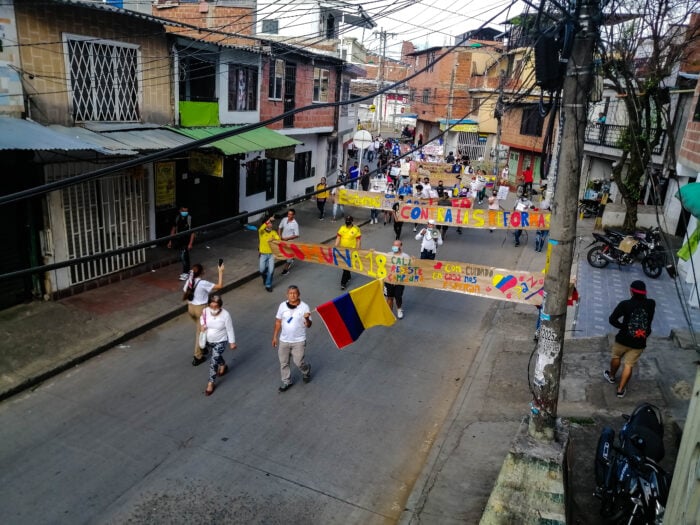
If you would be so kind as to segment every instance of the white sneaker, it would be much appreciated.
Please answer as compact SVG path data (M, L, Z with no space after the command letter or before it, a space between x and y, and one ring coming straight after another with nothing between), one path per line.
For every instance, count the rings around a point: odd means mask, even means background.
M189 275L186 273L182 273L181 275L180 273L179 280L182 281L186 281L188 279Z
M402 319L404 316L404 312L402 308L398 308L397 311L397 315L398 319Z

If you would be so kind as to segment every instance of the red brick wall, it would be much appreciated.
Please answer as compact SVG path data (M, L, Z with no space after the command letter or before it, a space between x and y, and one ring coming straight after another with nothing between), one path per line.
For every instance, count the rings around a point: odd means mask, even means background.
M264 57L263 62L260 114L260 119L264 120L278 116L284 113L284 104L282 100L269 100L268 95L269 78L271 64L275 64L270 57ZM312 105L313 89L314 66L310 63L306 64L297 62L296 83L295 95L297 108L305 106ZM335 107L326 107L315 110L311 110L298 113L294 116L294 128L335 127ZM325 66L317 63L317 67L322 67L330 70L329 83L329 102L336 102L336 89L337 73L334 66ZM283 123L281 120L268 126L273 129L283 129Z
M251 8L221 6L208 2L203 4L207 8L207 12L200 12L200 4L194 3L175 4L167 6L162 3L152 6L152 14L159 17L204 28L214 29L232 33L254 35L254 23L253 12ZM182 31L176 28L174 32Z
M700 172L700 122L693 121L693 115L697 110L700 99L700 79L697 83L689 117L681 144L681 148L679 154L679 159L681 163L694 169Z
M543 126L542 136L538 137L520 134L521 124L524 110L520 107L515 107L506 111L502 119L502 130L501 143L515 148L533 151L542 151L544 130L547 124L547 118L551 118L551 111L549 116L545 118Z

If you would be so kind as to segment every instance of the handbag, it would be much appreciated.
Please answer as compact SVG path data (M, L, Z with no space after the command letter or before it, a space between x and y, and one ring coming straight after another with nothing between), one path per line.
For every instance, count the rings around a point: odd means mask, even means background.
M188 287L183 294L182 300L185 301L192 301L194 298L194 291L201 280L201 279L195 283L193 287Z
M200 331L198 343L200 348L205 351L207 344L207 335L206 330L202 330L204 331ZM206 310L204 310L202 316L203 314L205 324L206 326Z

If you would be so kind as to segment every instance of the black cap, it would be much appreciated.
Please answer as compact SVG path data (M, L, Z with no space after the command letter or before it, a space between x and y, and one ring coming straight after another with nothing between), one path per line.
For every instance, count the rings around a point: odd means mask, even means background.
M642 295L646 295L646 286L644 282L640 280L636 280L631 283L630 287L630 291L634 293Z

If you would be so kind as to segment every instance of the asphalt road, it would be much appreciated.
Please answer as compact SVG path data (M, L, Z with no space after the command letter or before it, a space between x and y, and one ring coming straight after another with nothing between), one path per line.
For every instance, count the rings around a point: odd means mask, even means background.
M418 288L406 288L404 319L393 326L369 329L356 344L338 351L317 316L309 335L307 356L313 367L313 382L303 385L297 370L293 389L278 394L279 368L271 340L275 312L288 284L298 284L304 299L312 308L340 294L340 272L317 265L297 264L289 276L276 275L275 292L268 294L258 279L224 295L224 306L233 314L238 350L224 354L231 370L220 382L214 396L204 397L208 365L190 366L194 326L184 315L0 405L0 506L3 523L317 523L370 524L396 521L477 353L496 304L487 299ZM440 258L513 268L518 253L501 233L467 230L461 237L451 228ZM389 247L393 238L390 226L365 226L363 247ZM404 225L405 252L413 254L420 252L409 224ZM362 276L353 276L351 288L367 281Z

